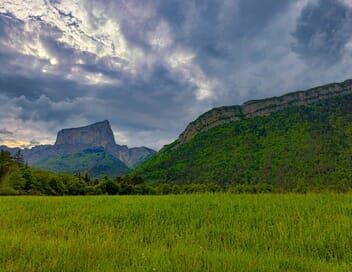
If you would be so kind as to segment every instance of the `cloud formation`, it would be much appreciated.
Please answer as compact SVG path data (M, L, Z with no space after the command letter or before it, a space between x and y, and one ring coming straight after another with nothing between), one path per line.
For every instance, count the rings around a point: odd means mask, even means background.
M274 1L235 0L217 1L206 0L176 1L149 0L145 1L129 0L3 0L0 4L0 120L3 129L13 132L13 135L0 135L0 144L11 141L28 145L53 142L57 130L64 127L79 126L102 120L109 119L119 143L134 146L142 145L157 148L175 139L187 124L209 108L224 105L239 104L246 100L267 97L334 81L340 81L351 77L349 66L352 60L352 42L351 21L352 4L350 0L296 0Z
M329 65L336 63L343 57L346 50L346 45L350 42L352 25L352 10L342 2L339 2L335 0L322 0L319 2L310 4L304 9L299 18L298 23L294 35L297 40L296 52L305 58L316 61L317 63Z
M12 134L14 133L6 129L0 129L0 135L10 136L14 135Z

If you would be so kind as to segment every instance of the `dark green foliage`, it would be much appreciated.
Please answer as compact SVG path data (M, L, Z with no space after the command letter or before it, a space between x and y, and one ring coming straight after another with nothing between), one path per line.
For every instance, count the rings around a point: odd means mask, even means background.
M241 120L210 129L206 132L200 133L189 142L175 148L173 144L167 146L158 154L138 167L132 173L144 177L147 181L156 182L187 183L191 182L204 183L214 182L225 186L232 184L245 186L236 188L236 191L249 191L244 187L256 188L257 184L265 184L269 186L265 190L274 190L305 192L309 190L329 187L339 191L349 190L352 184L352 95L327 100L313 105L290 108L267 116Z
M21 150L19 149L16 153L14 157L14 160L19 164L24 164L24 160L23 155Z
M48 160L42 161L36 164L35 163L35 167L55 172L61 172L70 173L83 172L87 173L91 176L97 178L105 176L113 177L125 174L129 169L125 164L108 153L102 148L90 148L81 152L73 154L61 156Z
M220 187L214 184L187 184L183 185L169 184L155 184L153 185L145 183L144 179L138 176L126 176L113 179L107 176L97 179L93 179L88 173L78 173L74 175L61 173L53 173L36 169L30 168L17 159L16 157L12 158L9 152L0 151L0 195L53 195L57 196L62 195L98 195L102 194L115 195L143 195L192 193L213 192L222 191Z

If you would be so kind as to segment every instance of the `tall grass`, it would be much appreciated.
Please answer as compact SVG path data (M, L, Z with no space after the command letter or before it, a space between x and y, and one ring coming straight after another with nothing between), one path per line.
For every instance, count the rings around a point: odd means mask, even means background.
M216 194L212 195L101 197L0 197L0 271L170 271L352 271L352 195L241 195Z

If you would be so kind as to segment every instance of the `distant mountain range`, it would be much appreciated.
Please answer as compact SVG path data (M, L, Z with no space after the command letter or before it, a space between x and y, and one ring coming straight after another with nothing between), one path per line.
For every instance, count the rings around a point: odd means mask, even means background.
M78 172L86 172L90 174L94 177L99 177L103 175L113 176L122 175L128 172L129 169L134 167L142 162L156 153L154 150L145 147L129 148L126 146L116 144L111 126L107 120L83 127L76 128L64 129L58 132L56 141L54 145L41 145L30 148L21 149L25 160L32 166L52 171L73 173ZM14 154L21 148L11 148L4 146L0 146L0 150L6 150Z
M138 166L133 172L152 182L173 182L177 183L194 182L217 182L223 184L249 184L266 183L291 189L299 183L303 184L330 185L340 182L345 183L351 183L352 177L352 80L348 80L341 83L334 83L277 97L247 102L242 105L215 108L203 114L189 125L176 141L162 148L157 155Z

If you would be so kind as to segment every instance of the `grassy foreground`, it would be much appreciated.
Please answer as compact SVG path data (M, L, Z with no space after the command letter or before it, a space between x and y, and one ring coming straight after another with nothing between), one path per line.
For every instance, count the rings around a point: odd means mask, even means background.
M242 195L217 194L211 195L104 197L0 197L0 271L251 271L352 271L352 195Z

